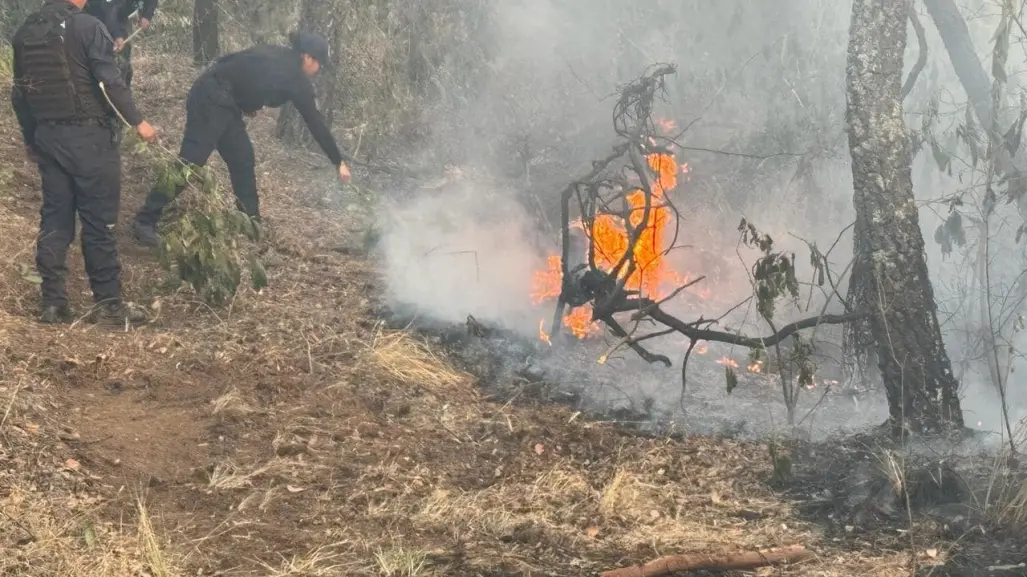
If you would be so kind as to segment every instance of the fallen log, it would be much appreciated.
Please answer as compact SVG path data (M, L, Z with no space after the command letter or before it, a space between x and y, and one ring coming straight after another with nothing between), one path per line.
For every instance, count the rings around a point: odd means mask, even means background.
M748 570L775 565L796 563L812 557L813 553L807 550L800 544L786 548L726 554L689 554L663 557L642 565L610 570L600 573L600 577L659 577L683 572L705 570Z

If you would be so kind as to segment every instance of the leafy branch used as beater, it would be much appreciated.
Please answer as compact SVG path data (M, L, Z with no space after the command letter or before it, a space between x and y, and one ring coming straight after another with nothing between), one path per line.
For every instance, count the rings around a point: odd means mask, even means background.
M189 165L157 141L152 149L147 142L139 141L132 146L136 154L151 154L151 159L158 167L157 189L174 198L176 189L183 186L195 190L197 200L178 217L164 227L163 241L160 247L159 260L167 275L168 284L175 289L186 283L211 306L223 306L234 298L242 282L242 271L249 268L252 287L257 291L267 286L268 278L262 262L252 246L244 246L243 239L258 243L262 236L261 225L227 200L211 168ZM112 107L125 125L129 125L111 102ZM101 82L100 87L106 98L107 93Z

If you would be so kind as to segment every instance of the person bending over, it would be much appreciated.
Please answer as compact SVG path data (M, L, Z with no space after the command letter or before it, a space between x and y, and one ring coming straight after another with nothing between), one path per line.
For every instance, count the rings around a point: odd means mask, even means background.
M259 201L256 184L254 151L242 117L255 115L263 106L277 108L289 101L294 105L318 144L337 168L339 179L349 182L350 173L337 144L315 102L315 92L310 80L329 60L328 42L319 35L303 31L290 34L291 47L268 45L261 45L221 57L197 78L189 92L186 104L186 128L178 157L186 164L204 166L215 149L227 165L238 208L252 218L260 220ZM149 194L134 221L134 235L139 243L152 247L160 246L157 224L164 209L185 187L179 185L171 198L156 186Z

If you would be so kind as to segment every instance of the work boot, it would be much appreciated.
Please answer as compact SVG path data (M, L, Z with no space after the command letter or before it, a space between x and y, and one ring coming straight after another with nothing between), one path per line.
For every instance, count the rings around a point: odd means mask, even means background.
M72 322L76 316L67 303L60 305L52 305L44 306L39 322L45 324L63 324Z
M152 248L159 248L161 240L155 225L145 224L136 219L133 224L133 235L136 241L145 246Z
M130 325L134 326L145 324L148 320L147 315L142 311L130 305L119 302L117 303L107 303L97 305L91 315L90 320L97 325L112 326L119 326Z

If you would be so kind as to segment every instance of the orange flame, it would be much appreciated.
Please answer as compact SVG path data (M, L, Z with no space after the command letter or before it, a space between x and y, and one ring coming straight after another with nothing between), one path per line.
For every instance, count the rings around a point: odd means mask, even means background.
M625 281L625 289L657 299L663 298L674 287L688 282L688 275L681 275L670 269L663 256L668 228L674 216L665 199L666 192L677 187L679 171L687 175L688 164L679 165L671 153L654 153L647 156L647 162L655 177L650 186L652 193L647 221L640 233L633 252L636 268ZM596 217L591 230L585 230L580 220L571 224L583 230L594 248L596 267L609 272L620 262L629 246L628 232L621 215L601 214ZM561 289L561 256L552 255L547 258L547 267L534 273L531 296L533 303L538 304L558 297ZM579 339L601 334L602 329L592 319L592 308L586 305L573 310L563 318L563 324ZM640 188L626 195L629 210L628 219L632 227L638 227L645 215L646 194ZM673 120L657 120L657 124L666 132L673 131L676 126ZM619 274L622 280L628 271L625 266Z
M539 325L539 339L551 346L552 344L549 335L545 332L544 327L544 319L541 319Z
M738 367L738 363L732 359L725 356L720 359L716 361L717 363L727 367L736 368Z

